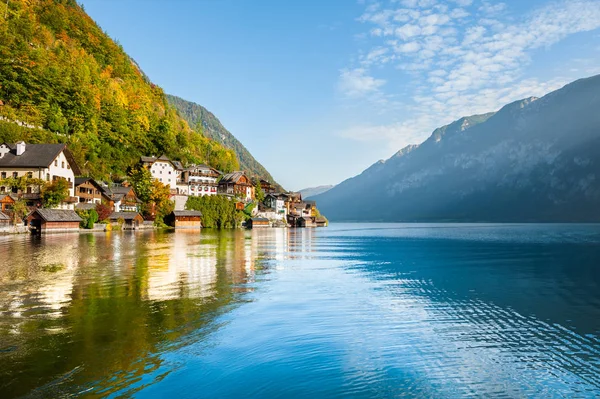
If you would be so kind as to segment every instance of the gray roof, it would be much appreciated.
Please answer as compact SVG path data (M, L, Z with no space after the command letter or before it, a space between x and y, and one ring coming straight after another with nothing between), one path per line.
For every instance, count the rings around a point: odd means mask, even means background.
M0 212L0 220L10 220L9 216L8 216L2 212Z
M26 144L24 153L18 157L16 154L16 144L2 143L10 149L0 160L0 167L40 168L48 168L60 153L64 151L66 157L75 175L80 174L74 159L64 143L62 144Z
M261 217L257 217L250 219L254 222L256 221L269 222L269 219Z
M79 203L74 207L78 210L89 210L96 209L97 205L98 204L92 203Z
M9 197L15 201L16 201L19 199L11 194L0 194L0 201L4 199L5 197Z
M111 220L121 219L126 220L133 220L138 216L142 216L138 214L140 213L134 212L113 212L109 217L108 219Z
M246 174L242 171L235 171L224 175L220 181L220 183L237 183L241 177L245 175Z
M174 211L173 212L174 216L179 217L201 217L202 215L203 214L199 211L185 210L181 211L178 210Z
M32 213L37 213L41 218L47 222L81 222L82 220L76 212L72 210L52 209L38 208Z

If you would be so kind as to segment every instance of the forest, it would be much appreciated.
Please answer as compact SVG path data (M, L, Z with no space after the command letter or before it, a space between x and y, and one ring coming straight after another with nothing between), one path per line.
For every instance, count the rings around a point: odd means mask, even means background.
M148 80L137 64L126 54L122 47L108 36L85 12L74 0L12 0L0 5L0 142L15 142L21 140L31 143L67 143L83 173L99 179L116 180L126 175L127 170L138 161L141 155L164 155L184 163L205 163L224 172L239 169L239 163L234 151L207 137L202 132L202 125L192 129L169 103L162 89Z

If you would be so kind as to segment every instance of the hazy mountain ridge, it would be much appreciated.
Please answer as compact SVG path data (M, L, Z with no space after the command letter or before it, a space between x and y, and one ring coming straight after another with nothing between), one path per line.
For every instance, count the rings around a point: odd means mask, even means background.
M177 109L179 113L188 123L192 128L196 128L200 121L203 134L235 152L240 163L240 168L254 175L274 183L274 179L264 166L259 163L239 140L223 126L219 119L211 112L204 107L200 105L173 95L167 95L168 102Z
M420 146L411 146L385 161L374 164L360 175L345 181L326 193L315 197L324 213L332 220L429 221L451 220L462 221L575 221L600 220L600 212L595 212L595 201L600 200L600 139L600 117L596 111L600 105L600 76L577 81L539 99L529 98L506 105L498 112L459 119L451 124L435 130Z
M325 193L335 186L333 185L323 185L321 186L306 188L299 190L299 192L302 196L302 198L307 199L313 196L314 196Z

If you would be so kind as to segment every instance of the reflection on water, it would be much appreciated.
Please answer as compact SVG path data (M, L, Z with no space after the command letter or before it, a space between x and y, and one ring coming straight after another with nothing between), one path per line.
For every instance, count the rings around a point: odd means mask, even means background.
M105 233L96 234L0 237L0 391L2 397L110 396L171 397L340 397L600 397L600 225L349 225L321 229L274 229L214 232L208 231Z

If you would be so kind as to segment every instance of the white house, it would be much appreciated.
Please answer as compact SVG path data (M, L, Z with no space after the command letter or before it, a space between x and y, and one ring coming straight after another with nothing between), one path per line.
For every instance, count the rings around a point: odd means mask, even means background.
M173 190L176 190L181 171L179 169L175 162L172 161L164 155L158 158L152 157L141 157L141 161L144 167L146 167L150 172L153 178L161 182Z
M217 195L218 187L217 180L221 173L217 170L206 165L193 165L185 169L182 173L182 182L185 183L187 190L187 195L194 196Z
M69 184L69 200L75 196L74 189L75 176L80 174L79 170L72 155L65 144L27 144L23 141L15 144L4 143L0 145L0 180L11 177L15 178L24 177L35 178L50 182L59 179L65 179ZM38 185L27 186L26 192L20 193L26 200L39 200L40 194ZM0 193L11 191L9 187L0 185Z

